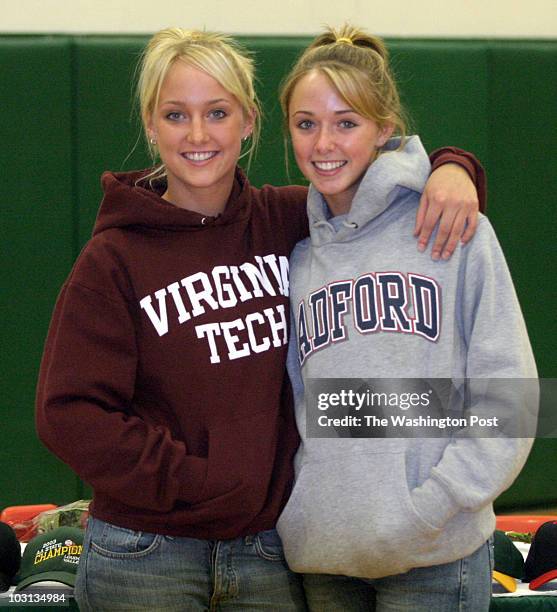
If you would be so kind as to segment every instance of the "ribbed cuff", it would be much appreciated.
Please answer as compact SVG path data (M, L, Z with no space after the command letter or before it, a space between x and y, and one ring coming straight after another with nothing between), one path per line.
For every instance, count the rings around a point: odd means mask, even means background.
M429 156L432 168L432 172L441 166L447 163L454 163L465 169L474 183L476 187L479 203L479 210L485 213L487 206L487 180L484 168L479 161L473 154L456 147L443 147L432 152Z

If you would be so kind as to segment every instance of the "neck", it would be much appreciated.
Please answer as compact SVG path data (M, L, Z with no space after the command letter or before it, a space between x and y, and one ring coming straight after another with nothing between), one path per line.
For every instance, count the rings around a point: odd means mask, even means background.
M340 194L330 195L324 195L324 198L332 215L335 216L346 214L350 211L354 195L355 195L356 189L352 190L348 190Z
M161 197L175 206L207 216L216 216L222 213L225 209L233 187L234 181L234 175L229 180L209 187L185 187L182 185L180 189L173 188L169 181L168 188Z

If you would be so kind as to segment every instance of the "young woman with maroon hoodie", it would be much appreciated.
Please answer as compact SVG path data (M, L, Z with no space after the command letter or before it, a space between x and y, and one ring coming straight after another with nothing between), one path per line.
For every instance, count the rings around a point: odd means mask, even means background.
M288 257L295 244L308 234L305 187L251 187L237 163L245 140L257 141L260 115L254 90L252 61L230 39L212 33L167 29L152 37L143 56L139 87L141 110L147 140L163 162L158 168L140 172L103 175L104 196L93 233L63 287L54 312L43 357L37 394L37 428L43 443L95 489L76 587L76 598L82 610L169 610L244 609L305 610L301 579L287 568L274 526L289 494L292 480L292 460L298 444L285 365L288 323ZM474 185L452 163L437 170L418 220L422 245L439 215L450 253L468 219L467 239L473 232L476 218ZM473 156L450 148L436 157L438 164L453 160L476 171ZM448 192L448 206L439 213L436 195Z

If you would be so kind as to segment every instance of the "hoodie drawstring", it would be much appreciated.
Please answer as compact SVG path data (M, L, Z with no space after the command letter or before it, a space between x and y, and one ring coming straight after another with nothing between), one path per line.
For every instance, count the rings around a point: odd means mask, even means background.
M348 220L343 220L342 223L344 226L350 229L358 229L359 225L355 222L347 221Z

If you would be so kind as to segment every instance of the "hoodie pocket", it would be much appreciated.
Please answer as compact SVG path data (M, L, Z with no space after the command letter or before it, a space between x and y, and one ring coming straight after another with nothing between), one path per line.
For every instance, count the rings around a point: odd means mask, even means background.
M280 428L278 422L282 418L274 412L265 411L239 419L227 421L214 426L209 431L207 477L197 503L201 507L211 505L211 515L215 518L221 516L229 519L235 516L243 516L259 512L265 502L275 463L275 445L270 442L272 438L276 439Z
M406 477L404 453L380 452L354 455L343 454L326 460L304 463L298 475L292 495L278 522L278 530L283 542L286 558L291 568L296 572L341 574L360 577L375 578L404 572L419 564L420 556L435 546L440 530L430 525L418 515L412 503Z

